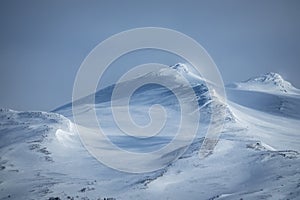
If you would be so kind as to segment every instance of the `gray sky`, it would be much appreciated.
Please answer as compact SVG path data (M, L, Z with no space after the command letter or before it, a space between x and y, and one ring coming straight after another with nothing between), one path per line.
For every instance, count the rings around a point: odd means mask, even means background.
M295 0L269 1L254 0L232 1L119 1L30 1L1 0L0 5L0 107L10 108L20 110L49 110L71 101L73 84L76 73L82 61L97 44L112 35L125 30L138 27L153 26L164 27L174 29L184 33L198 41L210 54L219 68L225 83L244 80L252 76L271 71L278 72L286 79L299 88L300 84L300 21L300 2ZM155 53L154 58L159 61L170 62L177 61L170 56L163 57ZM144 52L145 59L141 61L151 61Z

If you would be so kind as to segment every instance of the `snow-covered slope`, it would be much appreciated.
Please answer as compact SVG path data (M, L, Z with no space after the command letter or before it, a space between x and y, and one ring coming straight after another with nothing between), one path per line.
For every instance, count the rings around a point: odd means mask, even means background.
M300 105L297 90L283 80L273 87L273 81L268 78L255 78L227 89L229 99L227 104L218 100L218 95L210 94L202 78L191 72L187 65L178 64L171 67L177 70L192 83L200 108L201 118L199 131L194 141L184 154L175 162L170 163L166 168L151 173L135 174L120 172L105 166L92 157L81 144L79 137L74 130L73 118L70 103L55 110L56 113L34 112L20 112L4 109L0 110L0 199L47 199L56 197L62 199L101 199L105 198L128 199L298 199L300 195L300 162L299 158L300 144L299 124L300 120ZM147 123L148 117L147 113L149 106L158 103L163 105L169 115L167 126L162 135L147 140L130 138L123 136L111 119L110 99L114 85L98 91L95 95L97 116L102 118L103 128L108 130L110 139L117 145L129 151L144 152L155 150L169 143L173 136L172 133L177 129L179 108L178 102L174 94L165 88L154 84L150 84L138 89L134 94L131 100L131 111L133 119L139 124ZM222 113L226 109L226 116L225 125L221 136L212 154L204 159L199 159L198 152L209 123L212 112ZM160 72L146 75L151 79L155 76L162 76L166 79L180 85L180 77L172 77L160 70ZM88 112L92 108L83 98L77 108L82 112ZM284 90L276 89L279 84ZM217 119L214 123L220 123ZM130 82L120 84L130 84Z
M300 119L300 90L292 86L292 84L282 78L279 74L273 73L268 73L259 77L251 78L244 82L232 84L227 88L227 95L230 100L244 106L279 116L284 116L296 119Z

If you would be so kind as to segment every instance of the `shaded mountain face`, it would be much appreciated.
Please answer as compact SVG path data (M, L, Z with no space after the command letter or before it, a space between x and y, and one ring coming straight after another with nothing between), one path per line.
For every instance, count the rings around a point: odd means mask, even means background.
M127 150L138 152L147 152L157 150L165 144L163 141L160 146L150 145L157 141L162 140L170 142L173 139L168 137L176 135L181 125L182 118L191 114L189 113L181 113L181 105L174 92L176 90L183 105L187 106L195 101L199 104L191 112L199 111L200 116L200 127L197 131L197 137L204 137L207 131L209 123L212 121L212 113L220 113L214 116L214 120L222 121L222 118L225 118L223 113L226 112L226 120L234 120L234 116L230 114L228 107L222 102L221 102L216 94L208 89L207 84L201 77L194 73L192 69L186 64L179 63L169 67L177 72L175 74L166 69L162 69L158 71L148 73L144 75L104 88L89 96L77 101L74 107L77 111L83 115L91 111L91 109L95 109L101 127L107 134L110 139L114 144ZM145 126L151 122L151 118L149 115L149 109L154 105L158 104L163 107L166 114L166 121L159 134L146 140L131 137L124 139L124 134L115 121L111 107L113 90L117 87L122 87L124 88L114 101L117 101L119 107L129 107L130 116L137 125ZM68 117L73 121L72 104L68 104L59 108L54 111ZM130 99L129 104L123 99L128 95L126 88L130 88L134 85L138 85L144 82L153 82L155 83L146 84L136 89ZM91 123L89 119L85 121L86 116L82 125L93 128L97 128L97 125ZM171 87L169 88L154 82L162 82ZM195 93L194 97L189 94L190 88ZM164 115L160 115L159 120L164 120ZM139 148L142 143L144 148ZM95 105L90 102L95 101ZM124 121L128 119L125 116ZM191 119L188 123L192 123ZM185 126L192 127L188 125ZM127 145L129 143L132 145Z
M148 106L158 104L174 109L178 111L180 109L178 100L177 100L175 95L171 90L180 90L183 95L187 87L192 87L197 99L199 107L203 107L205 105L210 103L213 99L217 100L216 96L208 90L207 83L199 76L193 73L190 69L190 67L186 64L179 63L169 67L177 71L178 75L171 74L166 70L162 69L157 72L151 72L142 76L138 77L134 79L119 83L121 85L125 88L135 84L139 82L145 82L148 80L152 80L154 83L157 80L165 80L165 82L168 82L168 85L172 85L172 88L167 88L159 84L147 84L143 85L136 90L131 97L130 102L131 105L140 106ZM89 104L93 98L97 108L110 106L113 91L116 87L115 84L102 89L91 95L82 99L78 100L76 104L77 106ZM63 114L65 116L72 117L72 105L73 104L69 103L52 111ZM128 95L125 90L124 93L118 96L119 100ZM191 100L189 96L184 96L186 104ZM183 78L188 81L189 85L185 85Z

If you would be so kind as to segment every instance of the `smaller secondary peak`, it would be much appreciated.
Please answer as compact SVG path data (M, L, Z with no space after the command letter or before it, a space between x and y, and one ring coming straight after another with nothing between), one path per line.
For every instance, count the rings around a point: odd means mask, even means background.
M257 82L268 83L272 82L276 84L280 84L284 83L287 84L291 84L289 83L282 78L282 76L277 73L273 72L269 72L269 73L264 74L260 76L248 79L246 82Z
M277 73L271 72L255 77L251 78L245 81L228 85L227 87L232 88L238 88L244 90L265 91L263 92L275 93L280 92L292 94L299 94L299 89L295 88L291 83L283 79L281 75Z

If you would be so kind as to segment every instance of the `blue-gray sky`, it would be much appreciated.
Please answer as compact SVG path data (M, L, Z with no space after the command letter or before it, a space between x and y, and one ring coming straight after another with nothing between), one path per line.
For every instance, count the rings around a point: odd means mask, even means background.
M300 88L300 66L300 2L296 0L279 1L273 0L225 1L155 1L73 1L5 0L1 0L0 5L0 107L10 108L20 110L49 110L71 101L73 84L76 73L82 61L97 44L112 35L125 30L138 27L153 26L164 27L174 29L184 33L198 41L210 54L219 68L225 83L243 80L253 76L271 71L277 72L296 86Z

